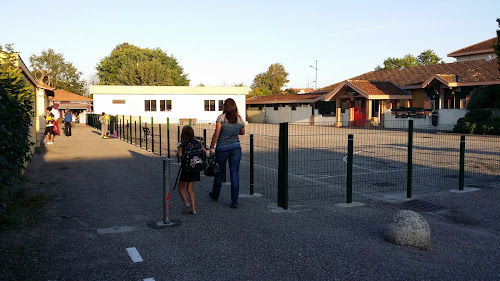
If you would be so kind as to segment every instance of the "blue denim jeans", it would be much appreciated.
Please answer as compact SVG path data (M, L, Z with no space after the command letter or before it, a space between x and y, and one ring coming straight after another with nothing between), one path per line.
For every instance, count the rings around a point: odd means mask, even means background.
M231 205L238 206L239 184L239 167L242 154L241 147L237 147L227 151L215 151L216 160L220 167L221 172L216 174L213 185L212 193L214 201L219 199L223 178L226 172L226 162L229 161L229 165L231 185Z

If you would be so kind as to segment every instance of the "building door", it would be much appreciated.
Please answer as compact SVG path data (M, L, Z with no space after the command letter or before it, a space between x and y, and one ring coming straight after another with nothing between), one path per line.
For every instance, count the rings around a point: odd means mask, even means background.
M355 107L354 110L354 119L353 126L360 127L361 127L365 126L366 120L366 118L365 109L361 107Z

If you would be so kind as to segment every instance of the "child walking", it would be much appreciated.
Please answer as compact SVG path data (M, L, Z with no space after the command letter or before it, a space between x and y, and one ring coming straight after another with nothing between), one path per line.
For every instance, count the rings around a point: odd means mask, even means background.
M180 176L178 189L185 206L183 213L187 213L191 214L196 215L195 200L195 196L193 188L195 181L200 181L200 172L198 171L187 170L186 167L181 167L181 172ZM182 158L183 154L192 155L195 150L202 150L203 154L205 154L206 150L195 138L193 129L189 126L184 126L182 130L181 137L181 141L178 145L178 149L177 156ZM187 201L186 192L186 188L190 199L190 203ZM183 163L183 165L189 165L189 163Z
M47 111L47 116L45 117L46 123L46 127L45 134L46 144L51 145L53 144L54 134L55 134L54 129L54 116L48 109Z

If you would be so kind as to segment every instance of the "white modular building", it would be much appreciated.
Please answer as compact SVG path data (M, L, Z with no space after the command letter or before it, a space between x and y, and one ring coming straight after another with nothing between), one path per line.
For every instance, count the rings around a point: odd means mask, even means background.
M196 120L196 122L215 122L217 116L221 114L223 110L223 103L228 98L234 99L238 107L239 113L246 122L246 108L245 104L246 96L249 92L249 87L200 87L178 86L123 86L91 85L90 92L93 96L94 112L98 114L104 112L111 115L119 115L140 116L148 118L153 118L160 123L165 123L168 117L171 123L180 123L179 121L190 119Z

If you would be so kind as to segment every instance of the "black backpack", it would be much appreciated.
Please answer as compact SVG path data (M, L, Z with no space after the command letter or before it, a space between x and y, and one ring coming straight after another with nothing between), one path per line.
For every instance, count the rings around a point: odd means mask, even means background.
M195 140L193 140L183 145L182 146L181 167L183 171L188 172L199 172L204 170L205 155L203 151L201 143Z

